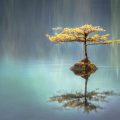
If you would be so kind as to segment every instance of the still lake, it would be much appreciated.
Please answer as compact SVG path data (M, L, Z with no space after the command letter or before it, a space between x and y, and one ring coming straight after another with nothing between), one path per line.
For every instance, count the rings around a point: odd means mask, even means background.
M120 116L120 97L118 96L112 97L108 97L107 102L101 103L100 102L101 106L105 109L99 110L96 112L85 113L84 111L75 109L67 109L69 110L61 109L56 109L61 107L61 104L48 102L49 97L63 93L82 91L84 92L84 79L74 75L69 69L72 66L68 64L48 64L30 63L10 62L12 63L7 62L9 63L1 63L0 72L0 120L11 120L9 119L18 120L63 120L61 119L68 120L75 120L73 119L80 120L119 120ZM91 90L99 89L99 91L108 91L112 90L116 92L120 92L120 69L115 67L106 66L98 66L98 70L89 78L88 85L88 91Z

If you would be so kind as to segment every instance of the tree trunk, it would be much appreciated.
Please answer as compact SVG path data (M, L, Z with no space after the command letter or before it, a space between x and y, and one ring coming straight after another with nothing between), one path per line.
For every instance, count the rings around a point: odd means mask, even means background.
M86 38L87 40L87 35L85 35L84 47L85 57L87 59L88 59L87 50L87 43Z

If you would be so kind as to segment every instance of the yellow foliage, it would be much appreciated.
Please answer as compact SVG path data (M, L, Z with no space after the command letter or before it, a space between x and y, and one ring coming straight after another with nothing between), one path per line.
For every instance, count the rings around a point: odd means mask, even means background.
M63 31L60 31L62 32L53 36L47 35L47 37L48 37L50 41L55 42L77 42L75 41L80 42L84 42L86 39L86 42L101 43L106 43L103 41L108 39L106 38L110 35L108 34L106 34L101 36L97 34L93 35L94 36L89 37L89 33L94 32L98 32L105 31L104 29L98 26L94 26L90 24L86 24L80 27L74 28L64 28ZM57 30L61 29L61 27L55 29L57 29ZM111 44L111 41L110 42Z
M80 27L80 30L81 28L84 32L84 33L88 34L92 32L97 32L106 31L104 29L99 26L94 26L90 24L86 24Z
M97 34L94 35L90 38L94 41L95 41L101 37Z
M88 38L88 41L92 41L95 42L98 41L96 42L103 40L107 40L107 39L109 35L110 34L106 34L101 36L97 34L93 35L93 36Z
M84 35L84 31L79 28L64 28L62 34L73 34L78 35L79 34Z
M52 36L48 35L49 40L53 42L60 42L69 41L73 41L77 38L75 36L66 34L57 34L56 36Z
M111 35L108 34L104 34L106 35L102 35L100 39L103 40L107 40L107 38Z

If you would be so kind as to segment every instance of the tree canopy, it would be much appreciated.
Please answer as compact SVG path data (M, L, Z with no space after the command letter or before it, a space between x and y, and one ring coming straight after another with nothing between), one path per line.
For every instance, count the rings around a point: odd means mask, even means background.
M61 32L57 34L53 35L55 36L47 35L47 37L48 37L50 41L58 43L61 42L84 42L86 41L89 45L89 43L98 44L107 44L116 43L120 43L120 40L108 40L109 34L102 34L104 35L94 34L95 35L91 34L90 36L90 33L99 32L101 32L106 31L104 29L99 26L94 26L90 24L86 24L84 25L79 27L73 28L63 28ZM54 29L55 31L55 28Z

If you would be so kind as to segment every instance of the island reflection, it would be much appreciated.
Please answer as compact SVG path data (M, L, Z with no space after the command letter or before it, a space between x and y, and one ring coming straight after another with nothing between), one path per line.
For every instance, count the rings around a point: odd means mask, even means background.
M49 98L49 102L56 102L61 103L63 108L69 108L80 109L88 113L93 111L97 111L101 109L103 109L103 108L100 104L104 102L108 102L107 99L110 96L119 96L120 94L118 93L113 92L115 91L104 91L100 92L98 91L99 89L94 90L89 92L87 92L87 87L88 81L90 76L96 72L97 68L88 58L89 57L87 57L82 60L76 63L70 68L73 72L74 74L79 76L83 78L84 78L85 82L85 84L84 93L80 92L72 93L63 94L54 96Z

